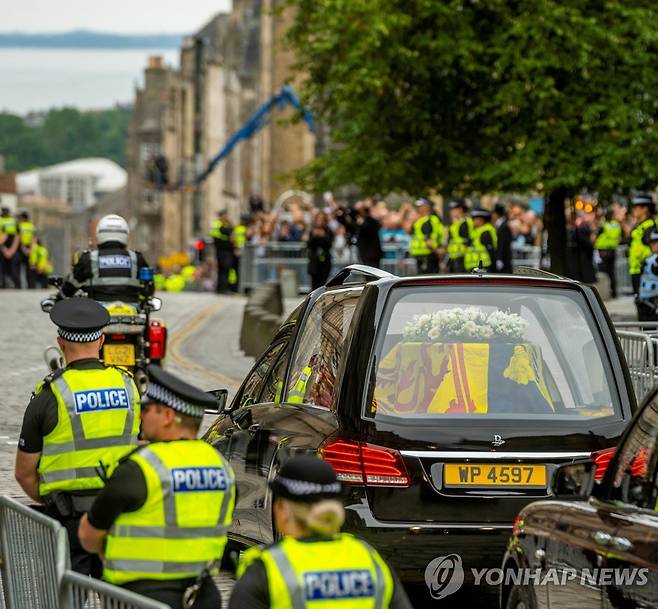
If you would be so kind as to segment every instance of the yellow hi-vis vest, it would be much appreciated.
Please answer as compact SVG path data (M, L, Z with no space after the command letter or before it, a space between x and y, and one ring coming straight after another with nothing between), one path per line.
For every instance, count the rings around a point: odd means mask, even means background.
M4 216L0 218L0 231L8 235L15 235L17 232L17 224L14 218L10 216Z
M246 551L238 569L239 578L254 560L261 559L266 571L271 609L389 609L394 591L394 582L389 568L374 549L351 535L342 533L334 538L312 541L300 541L288 536L280 542L265 549L253 548Z
M239 225L234 228L233 232L234 246L238 249L242 249L247 239L247 227L243 225Z
M223 240L227 240L230 238L224 234L221 230L224 224L221 220L216 220L211 223L211 229L209 235L211 238Z
M467 248L465 259L465 269L468 271L475 269L482 263L482 268L488 268L492 266L491 256L486 247L482 244L481 239L482 235L487 231L491 236L494 248L495 249L497 245L497 234L493 225L487 222L482 226L474 229L472 235L472 245Z
M454 260L465 256L467 246L460 234L460 229L463 223L465 222L468 228L469 238L472 238L473 228L473 223L471 217L467 217L451 224L448 231L449 239L447 249L448 255L451 260Z
M287 400L290 403L303 403L305 399L308 383L313 371L310 366L305 366L302 371L298 379L290 391L289 389Z
M99 489L105 485L97 469L102 466L111 467L137 444L140 422L140 402L137 387L129 374L116 368L108 367L104 369L68 369L50 381L50 387L56 399L58 408L58 420L55 429L43 438L43 447L38 469L40 481L39 490L41 497L56 491L75 491ZM37 393L42 389L43 385L37 388Z
M602 226L602 232L597 237L595 241L594 248L601 250L613 250L617 248L621 241L622 233L622 229L619 223L615 221L605 222Z
M409 254L412 256L427 256L441 244L444 230L443 225L437 215L432 215L421 217L413 224L412 235L409 248ZM432 230L429 238L433 244L431 250L427 244L427 238L421 229L427 221L431 223Z
M159 580L170 580L196 577L206 568L221 560L227 540L226 533L231 522L235 499L234 475L230 466L216 449L202 440L181 440L177 441L152 443L133 452L128 458L139 466L146 481L147 495L144 505L135 511L121 514L108 532L105 550L103 578L108 582L119 584L142 579Z
M18 222L18 229L20 232L20 239L21 245L26 246L30 246L33 240L35 231L35 225L28 221Z
M642 263L651 253L650 247L643 242L642 239L646 230L656 226L656 222L652 216L638 225L631 231L629 248L628 252L629 274L634 275L641 274L642 270Z

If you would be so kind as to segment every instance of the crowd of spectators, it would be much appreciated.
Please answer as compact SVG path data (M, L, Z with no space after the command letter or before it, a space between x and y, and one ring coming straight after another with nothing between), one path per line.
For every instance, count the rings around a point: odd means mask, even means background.
M291 204L285 211L279 212L259 210L241 219L247 225L247 242L257 246L264 246L273 242L286 243L306 242L309 261L308 270L314 287L324 284L331 269L331 264L348 264L356 258L365 265L380 266L382 259L402 257L408 249L412 228L419 215L413 201L406 201L394 206L381 199L366 198L351 205L339 205L330 193L325 193L323 207L305 207L299 204ZM514 199L504 204L512 239L512 246L541 245L543 230L542 219L522 201ZM445 221L442 205L435 205L435 213ZM264 248L260 251L256 248L256 256L264 252Z

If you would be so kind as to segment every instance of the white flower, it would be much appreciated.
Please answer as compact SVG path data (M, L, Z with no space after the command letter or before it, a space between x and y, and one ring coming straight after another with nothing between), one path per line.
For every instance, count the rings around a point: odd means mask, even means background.
M529 325L527 321L517 314L498 310L488 314L473 305L463 308L442 309L432 313L424 313L415 316L404 325L403 334L405 340L418 341L440 341L498 338L516 340L523 340Z

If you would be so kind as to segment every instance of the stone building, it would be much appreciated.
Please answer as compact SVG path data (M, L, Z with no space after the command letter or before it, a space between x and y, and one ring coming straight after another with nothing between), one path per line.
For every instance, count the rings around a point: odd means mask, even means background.
M218 210L227 209L235 222L246 208L249 196L257 194L270 204L292 184L279 178L311 160L314 155L314 138L305 125L281 125L279 119L291 117L290 111L275 111L264 129L253 138L241 142L198 186L194 179L251 115L289 80L289 71L293 57L280 46L291 15L285 13L275 16L270 12L277 0L234 0L231 13L216 15L196 33L185 38L181 51L179 70L165 66L160 58L152 57L145 71L143 88L137 90L128 144L128 184L129 214L139 237L140 246L151 258L186 249L193 238L205 235Z
M192 172L193 144L193 106L194 102L192 83L184 81L176 70L164 65L160 57L151 57L144 73L144 86L136 91L133 116L129 129L127 151L128 185L128 211L129 221L139 247L153 258L185 247L186 242L192 233L193 193L185 184Z

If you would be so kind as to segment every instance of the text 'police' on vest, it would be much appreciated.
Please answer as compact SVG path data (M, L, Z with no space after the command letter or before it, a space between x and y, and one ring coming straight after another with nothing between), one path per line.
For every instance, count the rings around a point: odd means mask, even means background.
M220 467L188 467L186 468L173 468L171 471L172 483L174 492L213 491L223 491L227 489L226 475L224 469Z

